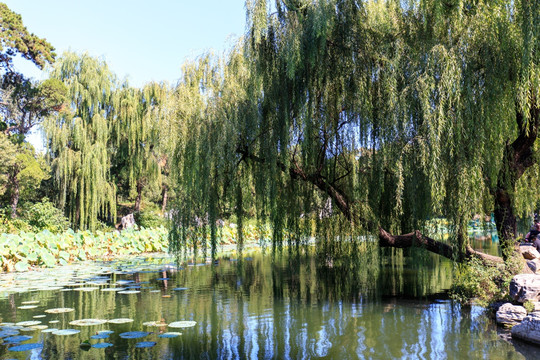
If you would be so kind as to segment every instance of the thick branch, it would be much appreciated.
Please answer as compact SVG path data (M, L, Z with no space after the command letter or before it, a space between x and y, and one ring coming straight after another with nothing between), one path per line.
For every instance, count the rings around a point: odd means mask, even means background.
M486 263L502 263L503 259L499 257L483 253L475 250L467 244L465 257L460 257L450 245L433 239L422 234L417 230L414 232L402 235L392 235L380 227L379 232L379 246L384 247L407 248L415 246L424 248L429 251L453 260L456 259L475 257L479 258Z

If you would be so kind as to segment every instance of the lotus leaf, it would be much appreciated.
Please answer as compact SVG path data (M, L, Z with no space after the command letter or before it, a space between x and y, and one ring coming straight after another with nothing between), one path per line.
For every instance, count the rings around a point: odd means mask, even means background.
M4 338L4 342L15 343L21 342L29 340L33 338L32 336L22 335L19 335L15 336L11 336Z
M19 352L20 351L26 351L41 348L43 347L43 344L39 343L32 343L28 344L24 344L15 346L8 348L9 351Z
M116 292L119 294L137 294L141 292L137 290L125 290L127 291L122 291Z
M20 306L17 308L23 310L28 309L33 309L39 307L36 305L22 305L24 306Z
M42 333L50 333L58 331L60 329L54 328L48 328L43 330L42 329Z
M27 261L25 260L24 260L17 262L15 265L15 270L20 272L27 271L29 267L29 265Z
M45 315L37 315L33 316L33 318L38 319L39 318L43 318L47 316Z
M179 332L167 332L159 335L158 336L158 337L163 338L172 338L177 337L183 334Z
M35 321L24 321L16 323L17 326L30 326L37 325L41 324L41 321L33 320Z
M144 342L139 342L134 346L137 348L147 348L155 346L158 343L151 341L142 341Z
M21 304L26 305L37 304L41 301L35 300L31 300L33 301L25 301L21 302Z
M168 325L169 327L174 328L187 328L195 326L198 323L194 321L176 321L178 322L173 322Z
M148 322L144 322L142 325L144 326L153 327L158 327L167 326L167 323L164 323L160 321L152 321Z
M115 319L109 320L106 322L110 323L115 324L120 324L129 323L134 321L133 319L125 318L119 318Z
M44 330L48 328L48 326L46 325L36 325L28 327L29 329L36 330Z
M101 325L107 322L107 320L97 319L78 319L80 320L75 320L70 322L69 324L71 325L80 326L90 326Z
M15 329L5 329L1 331L0 332L0 338L5 338L3 337L18 335L19 333L19 331Z
M74 309L72 308L54 308L52 309L48 309L44 311L47 313L56 314L61 313L65 313L74 311ZM51 321L50 323L52 323Z
M109 334L102 333L98 333L100 334L93 335L89 338L94 339L104 339L109 338Z
M122 333L119 335L121 338L128 339L132 339L141 338L146 336L150 334L147 332L138 331L134 331L132 332L128 332Z
M52 332L52 334L61 336L72 335L79 333L80 333L80 330L70 329L62 329L64 330L59 330Z
M91 347L94 348L99 348L97 349L111 347L113 346L113 344L105 342L103 342L101 343L92 344Z

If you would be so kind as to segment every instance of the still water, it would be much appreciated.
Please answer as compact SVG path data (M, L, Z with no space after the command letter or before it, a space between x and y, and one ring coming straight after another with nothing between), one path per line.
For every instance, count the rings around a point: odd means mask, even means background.
M448 300L443 292L450 286L452 263L431 255L403 256L401 251L387 249L381 253L369 255L362 265L319 258L308 251L294 254L244 254L243 258L227 257L216 263L196 264L179 268L167 257L148 258L140 257L124 261L88 263L41 272L0 275L0 319L2 323L0 359L312 359L534 359L540 355L539 348L522 343L508 342L481 308L462 308ZM194 327L172 328L166 325L177 321L195 321ZM97 325L83 326L69 324L77 319L97 319ZM59 335L50 329L76 329L74 335ZM45 311L54 308L70 308L71 312L51 313ZM25 323L15 325L23 321L41 322L36 329ZM165 332L182 332L178 337L162 337ZM118 324L103 321L120 318L127 322ZM135 331L139 338L126 338L126 333ZM152 320L162 325L147 326ZM19 347L28 343L29 350ZM79 347L87 340L88 346Z

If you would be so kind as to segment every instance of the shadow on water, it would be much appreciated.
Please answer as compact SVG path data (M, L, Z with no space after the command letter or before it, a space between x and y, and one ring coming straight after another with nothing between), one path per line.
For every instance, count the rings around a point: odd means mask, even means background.
M178 269L173 265L102 263L106 269L99 274L102 282L74 273L76 285L63 286L66 291L46 290L14 293L0 300L0 314L2 321L19 322L44 314L43 323L59 328L72 328L69 322L75 319L94 318L131 318L134 322L78 328L82 332L71 336L59 336L37 331L26 333L34 338L28 341L44 344L42 348L18 353L9 351L10 345L0 345L0 358L91 359L283 359L310 358L344 359L459 358L482 359L519 359L528 358L538 349L523 343L513 345L499 336L496 327L480 308L473 307L464 309L448 300L445 294L451 283L452 263L415 249L405 252L393 249L353 252L341 257L316 255L310 248L302 248L298 252L252 253L239 259L223 258L215 265L196 264ZM169 322L192 319L198 323L193 327L180 329L142 326L147 321ZM106 341L114 345L110 348L82 350L78 345L87 339L93 344ZM140 339L123 339L118 335L128 331L148 331L149 335ZM102 290L115 285L137 290L141 293L125 294ZM72 307L74 312L54 315L44 313L45 308ZM91 336L104 329L115 331L107 340L92 340ZM19 310L21 302L39 299L37 309ZM181 331L182 335L175 338L159 338L164 331ZM155 346L148 348L136 348L139 341L156 342ZM73 291L74 286L100 288L92 291Z

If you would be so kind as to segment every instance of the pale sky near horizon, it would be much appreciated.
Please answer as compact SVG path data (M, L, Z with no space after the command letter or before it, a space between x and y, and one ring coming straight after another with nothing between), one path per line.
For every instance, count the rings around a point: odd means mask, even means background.
M105 59L111 70L121 79L127 76L131 85L140 86L149 81L167 81L174 84L181 76L181 66L186 60L193 59L210 50L220 54L231 48L235 41L244 34L246 21L244 0L201 0L197 1L181 0L155 0L150 2L142 0L0 0L6 4L11 10L21 15L24 24L30 32L48 40L55 48L58 56L68 49L81 53L86 51L91 55ZM15 64L20 71L37 79L44 77L29 61L19 61Z

